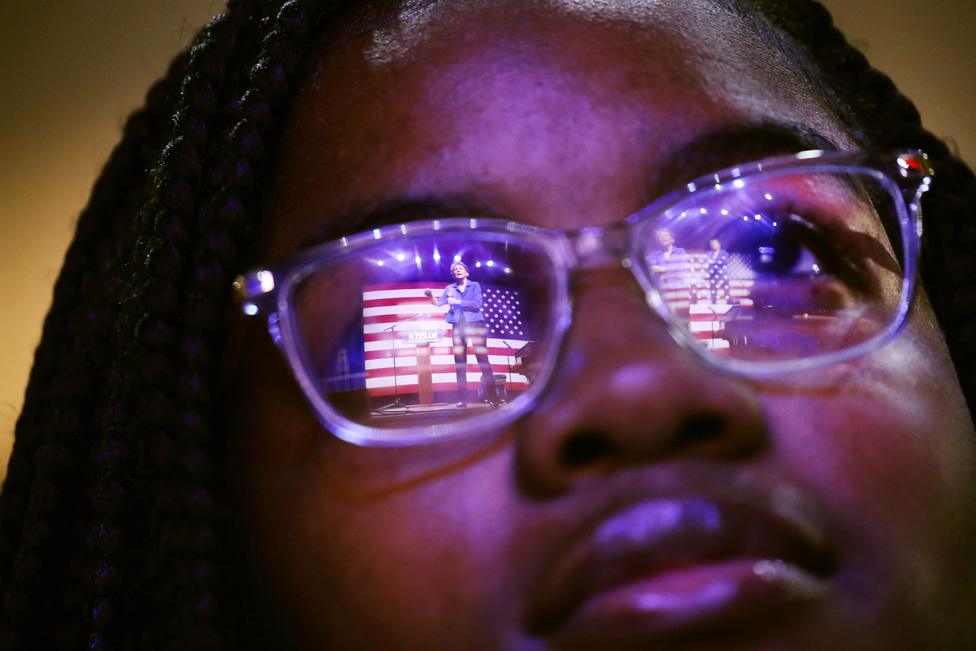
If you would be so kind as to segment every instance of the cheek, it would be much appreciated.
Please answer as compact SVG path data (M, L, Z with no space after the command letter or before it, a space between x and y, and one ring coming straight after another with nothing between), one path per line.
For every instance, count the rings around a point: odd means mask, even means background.
M478 622L499 621L498 600L484 600L484 594L496 594L499 586L491 584L506 565L499 553L507 536L505 513L510 502L505 487L488 482L489 477L503 477L509 460L487 459L470 469L457 471L447 480L432 479L417 485L391 486L388 493L366 496L329 482L311 483L293 506L294 523L288 528L284 547L276 550L294 559L277 573L277 593L291 606L288 617L312 642L347 648L383 648L392 639L409 639L415 648L443 648L447 639L454 648L494 648L488 643L491 627L479 630ZM464 617L445 621L445 613L464 613Z
M251 562L268 602L274 604L277 620L313 648L338 644L338 648L383 648L394 635L420 643L419 648L444 648L445 612L470 613L449 632L453 643L465 639L471 643L456 648L492 648L485 631L475 630L478 622L498 621L498 603L483 599L502 585L503 551L514 506L510 477L511 452L505 440L454 447L448 451L429 448L391 450L358 448L332 438L316 422L280 362L272 356L248 362L265 389L261 397L242 386L242 411L235 420L240 472L238 479L243 523L250 539Z
M976 482L971 471L976 465L976 434L940 337L930 326L915 324L896 341L847 371L837 382L815 387L796 387L767 396L776 457L785 469L815 488L836 515L837 535L849 552L854 567L861 563L880 567L885 586L862 585L864 593L934 595L951 593L954 580L963 591L972 577L973 542L976 538Z

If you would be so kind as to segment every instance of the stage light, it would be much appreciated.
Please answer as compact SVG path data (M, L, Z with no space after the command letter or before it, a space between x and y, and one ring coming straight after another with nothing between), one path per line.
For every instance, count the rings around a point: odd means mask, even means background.
M492 267L494 266L494 262L492 260L488 260L486 264L488 267Z
M456 262L460 262L462 261L462 257L460 254L456 254L453 259L455 263Z
M397 261L403 262L406 258L405 254L401 252L402 253L397 253L395 257L396 257Z

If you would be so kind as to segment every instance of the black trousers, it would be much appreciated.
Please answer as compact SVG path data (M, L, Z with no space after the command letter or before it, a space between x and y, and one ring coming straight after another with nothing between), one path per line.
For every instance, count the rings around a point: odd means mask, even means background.
M481 370L481 382L485 390L485 394L490 401L497 402L497 394L493 374L488 356L487 339L487 330L483 322L468 322L462 321L452 326L453 351L455 362L459 398L460 402L466 402L467 392L467 341L470 339L475 356Z

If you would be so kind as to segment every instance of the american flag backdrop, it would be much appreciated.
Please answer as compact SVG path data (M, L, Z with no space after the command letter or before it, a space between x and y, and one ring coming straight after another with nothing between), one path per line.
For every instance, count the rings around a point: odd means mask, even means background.
M418 345L429 349L434 392L453 391L457 389L450 325L443 319L448 306L433 306L423 291L430 288L437 297L445 290L442 282L414 282L367 285L363 293L363 338L366 388L371 396L415 393L418 389L417 362ZM714 268L710 274L705 254L692 253L666 271L661 283L664 298L680 318L686 319L694 336L706 346L719 352L729 347L729 341L723 338L725 328L723 317L735 306L739 311L752 309L750 290L754 283L754 277L746 262L735 254L731 255L721 281L727 285L726 295L712 303L709 282L715 283ZM523 304L522 297L516 288L481 283L484 302L483 311L488 332L489 359L494 373L505 376L508 391L526 390L529 380L523 375L512 370L519 362L514 353L533 340L525 310L542 307ZM481 376L472 348L468 347L468 385L477 386Z
M363 323L365 358L366 387L370 396L405 394L418 391L417 362L417 346L429 346L433 391L453 391L457 388L451 326L444 319L448 306L434 306L424 294L424 289L431 289L437 297L444 291L443 281L376 284L365 287L363 294ZM493 373L505 375L508 390L524 390L528 384L525 376L511 371L518 362L514 353L531 340L524 311L533 307L523 305L517 289L481 283L484 303L483 310L488 330L488 353ZM472 348L468 347L468 383L477 386L481 376Z
M710 263L706 253L691 253L669 265L661 281L663 299L679 316L687 319L689 328L695 338L709 348L720 353L731 345L725 337L725 317L735 306L740 312L753 308L751 290L755 283L754 273L738 253L729 255L726 264L719 268ZM722 288L714 296L712 290Z

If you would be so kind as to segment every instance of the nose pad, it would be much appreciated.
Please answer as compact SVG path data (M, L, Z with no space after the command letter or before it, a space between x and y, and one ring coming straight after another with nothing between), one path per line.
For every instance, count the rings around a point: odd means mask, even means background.
M516 448L520 481L534 493L550 494L568 491L577 479L641 464L657 463L676 458L735 458L755 453L768 438L760 404L748 385L709 367L674 341L660 317L652 311L632 274L619 267L589 271L575 282L574 321L547 392L539 406L524 420Z

